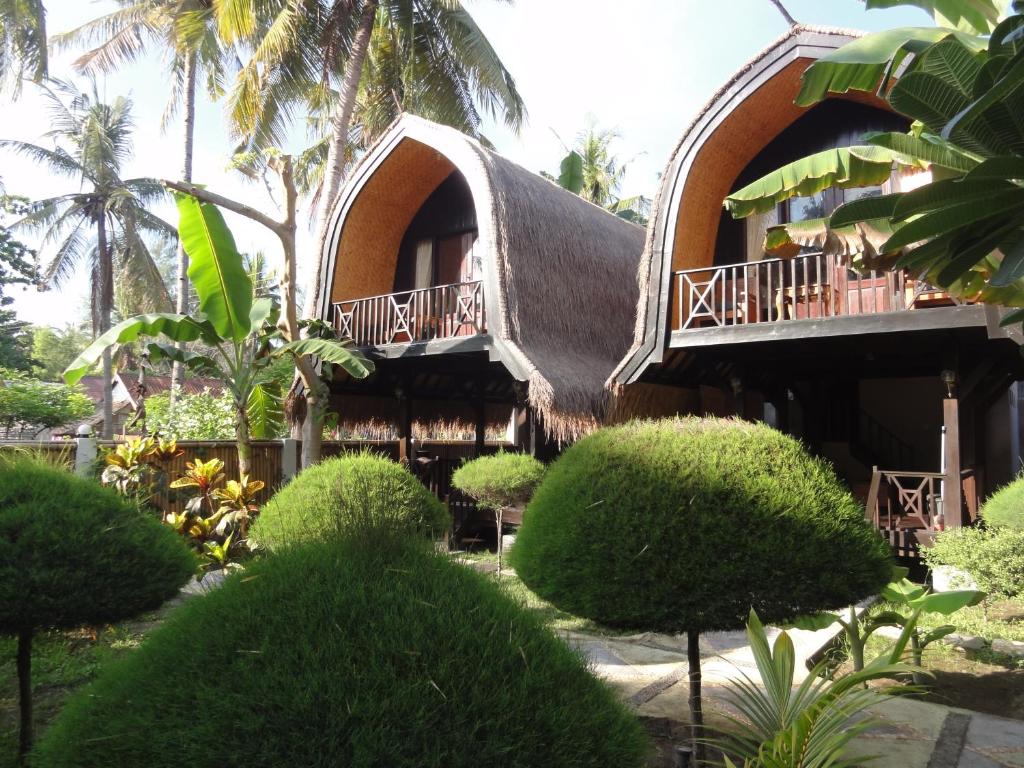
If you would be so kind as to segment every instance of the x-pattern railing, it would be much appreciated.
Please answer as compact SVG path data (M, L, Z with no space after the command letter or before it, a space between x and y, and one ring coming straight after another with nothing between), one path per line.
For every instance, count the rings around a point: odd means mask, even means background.
M361 347L419 342L478 334L486 332L486 324L482 281L471 281L363 298L334 304L334 325L339 336L350 338Z

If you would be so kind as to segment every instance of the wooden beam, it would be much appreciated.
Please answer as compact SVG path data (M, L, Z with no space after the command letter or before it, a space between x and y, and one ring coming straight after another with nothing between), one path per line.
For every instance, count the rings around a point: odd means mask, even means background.
M485 389L483 379L478 376L475 381L474 388L474 404L476 413L474 457L479 457L483 455L485 442L486 420L485 402L484 395Z
M986 327L985 307L981 305L961 305L956 306L871 314L756 323L673 331L670 337L670 347L683 349L706 346L838 336L854 336L898 332L981 327Z
M960 527L962 523L963 498L961 484L961 462L959 416L959 403L955 397L943 399L943 418L945 430L945 472L943 494L943 514L946 527Z

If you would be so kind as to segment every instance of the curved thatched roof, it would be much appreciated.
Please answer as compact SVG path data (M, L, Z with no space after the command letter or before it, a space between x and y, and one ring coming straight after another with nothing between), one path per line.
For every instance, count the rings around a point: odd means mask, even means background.
M741 68L710 100L684 131L669 161L654 203L645 245L638 272L639 296L632 347L607 382L612 389L636 381L650 364L661 362L670 307L670 278L673 270L712 265L722 202L738 175L766 145L807 111L793 103L799 89L801 75L812 62L858 36L858 32L799 25L791 29ZM884 102L872 95L853 92L839 97L885 107Z
M456 169L464 176L472 195L478 221L477 253L482 256L484 289L492 351L516 379L529 382L528 397L553 439L574 439L600 421L606 402L605 382L630 345L637 298L636 274L643 243L643 230L570 193L488 149L458 131L407 115L398 120L367 154L349 176L336 204L318 303L319 316L327 320L331 302L390 292L400 240L417 210L440 183Z

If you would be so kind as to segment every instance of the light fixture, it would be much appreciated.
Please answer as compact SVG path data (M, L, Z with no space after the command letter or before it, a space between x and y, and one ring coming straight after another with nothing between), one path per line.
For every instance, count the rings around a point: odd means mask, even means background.
M955 372L949 369L943 369L940 374L940 379L946 387L948 399L954 397L957 381L957 377Z

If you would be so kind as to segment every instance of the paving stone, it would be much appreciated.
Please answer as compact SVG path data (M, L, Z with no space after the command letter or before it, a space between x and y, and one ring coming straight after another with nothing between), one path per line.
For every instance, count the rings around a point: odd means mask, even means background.
M1024 658L1024 642L999 639L992 641L992 650L996 652L1020 658Z
M970 749L966 749L961 753L957 768L1004 768L1005 764Z
M972 719L971 726L968 731L966 742L967 747L978 750L988 750L993 749L1006 750L1011 749L1024 751L1024 721L992 716L976 715Z
M985 647L987 643L984 638L977 636L950 634L943 638L943 642L954 646L960 648L968 650L978 650Z

